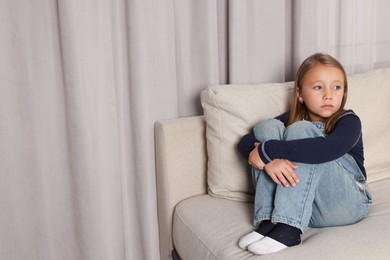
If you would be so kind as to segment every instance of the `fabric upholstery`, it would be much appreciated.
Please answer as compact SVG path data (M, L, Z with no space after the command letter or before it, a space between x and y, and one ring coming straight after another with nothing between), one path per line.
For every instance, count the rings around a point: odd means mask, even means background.
M390 179L370 183L374 199L374 203L367 217L357 224L348 226L316 229L310 229L302 235L303 244L274 254L263 256L256 256L238 247L237 242L239 237L255 229L252 225L253 204L218 198L207 195L198 196L185 200L178 204L174 213L173 234L175 247L182 259L241 259L319 259L384 259L390 255L389 238L390 228L388 224L390 215L390 192L388 188L390 184Z
M179 120L175 119L162 122L156 122L155 127L156 149L156 168L158 208L159 226L160 237L165 239L160 239L160 249L161 255L169 255L173 247L172 238L172 221L174 208L180 201L190 197L206 193L207 182L206 179L206 163L207 159L205 139L205 123L203 117L187 117Z

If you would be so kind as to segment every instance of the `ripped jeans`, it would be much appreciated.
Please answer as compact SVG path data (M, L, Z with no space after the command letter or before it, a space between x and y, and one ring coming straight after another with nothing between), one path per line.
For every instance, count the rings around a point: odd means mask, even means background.
M275 223L284 223L298 228L303 232L309 227L324 227L348 225L356 223L366 216L372 203L372 198L366 181L360 169L351 155L346 154L336 160L319 164L307 164L294 162L299 168L295 170L300 180L295 187L286 187L275 184L264 170L252 168L252 178L255 186L254 225L258 226L263 220L270 220ZM254 129L255 136L261 142L268 140L293 140L311 137L324 136L324 124L319 122L299 121L287 127L277 119L268 119L257 124Z

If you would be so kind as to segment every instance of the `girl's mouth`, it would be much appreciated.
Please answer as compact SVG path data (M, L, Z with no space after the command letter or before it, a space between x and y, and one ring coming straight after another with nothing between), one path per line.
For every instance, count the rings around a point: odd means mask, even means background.
M327 104L323 105L322 104L321 108L326 109L332 109L333 107L333 105Z

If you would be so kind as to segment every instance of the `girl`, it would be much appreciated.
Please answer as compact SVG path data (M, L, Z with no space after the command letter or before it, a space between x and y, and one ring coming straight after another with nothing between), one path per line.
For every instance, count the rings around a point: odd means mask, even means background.
M365 217L372 202L371 196L367 185L364 164L363 147L360 118L351 110L344 110L348 92L347 77L342 65L334 58L325 54L317 53L307 58L301 65L297 73L294 89L294 93L290 111L275 118L266 120L257 124L253 132L244 136L238 144L238 150L247 159L252 168L252 176L255 187L254 222L256 230L240 238L238 246L255 254L270 254L301 243L301 234L309 227L323 227L347 225L355 223Z

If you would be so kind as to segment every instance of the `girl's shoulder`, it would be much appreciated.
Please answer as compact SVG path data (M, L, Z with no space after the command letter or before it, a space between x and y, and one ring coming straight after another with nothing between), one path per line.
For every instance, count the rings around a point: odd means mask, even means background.
M343 122L342 125L351 127L356 128L361 128L361 121L357 114L352 110L350 109L346 110L345 109L341 115L340 115L335 124L335 128L338 128L339 124L340 126L342 121Z
M359 118L357 114L351 109L346 109L348 110L344 110L342 114L339 116L338 120L342 119L346 117L354 117Z

